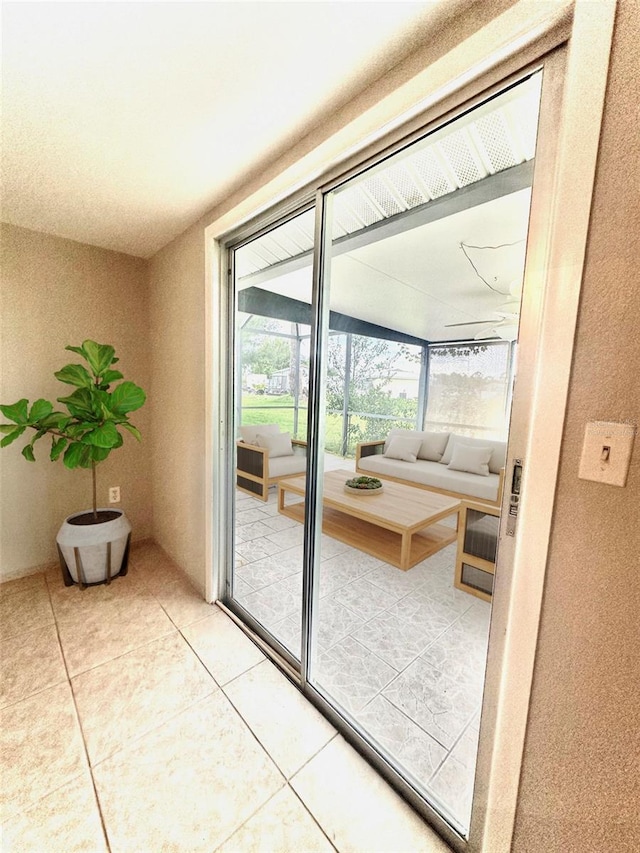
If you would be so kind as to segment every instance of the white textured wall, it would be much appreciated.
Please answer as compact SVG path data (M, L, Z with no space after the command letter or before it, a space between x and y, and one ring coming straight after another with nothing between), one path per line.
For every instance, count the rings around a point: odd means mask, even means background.
M204 239L202 228L196 227L170 244L152 259L150 269L152 285L150 295L151 347L151 403L153 463L152 470L154 514L154 538L190 577L196 586L204 593L205 553L204 480L205 402Z
M25 396L32 402L41 396L52 401L74 390L55 379L53 372L77 358L63 348L68 344L78 345L87 338L114 345L125 377L150 390L147 261L2 224L1 366L0 403L13 403ZM91 471L66 469L60 460L53 464L49 459L50 441L45 437L35 446L36 463L29 463L20 455L25 436L0 451L0 579L15 577L57 560L55 536L66 515L92 506ZM133 539L151 535L152 515L150 479L150 409L147 404L131 418L143 434L142 444L126 434L124 446L98 467L98 502L106 505L109 485L120 485L122 492L122 506L133 525Z
M514 844L515 853L636 853L640 848L640 538L640 435L636 439L627 485L621 488L580 480L577 476L585 423L592 420L632 421L640 425L640 290L638 274L640 267L640 140L636 117L640 96L638 54L640 38L640 5L634 0L620 0L614 36L569 399L549 557Z

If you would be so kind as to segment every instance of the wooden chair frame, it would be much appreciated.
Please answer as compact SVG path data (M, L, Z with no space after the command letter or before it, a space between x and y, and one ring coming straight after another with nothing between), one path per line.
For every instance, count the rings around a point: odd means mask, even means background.
M296 476L292 473L274 476L270 476L269 463L269 453L267 449L238 440L236 444L236 484L238 489L266 502L268 498L268 491L269 487L276 484L285 477ZM306 456L307 441L298 439L292 439L292 444L294 451L303 449Z

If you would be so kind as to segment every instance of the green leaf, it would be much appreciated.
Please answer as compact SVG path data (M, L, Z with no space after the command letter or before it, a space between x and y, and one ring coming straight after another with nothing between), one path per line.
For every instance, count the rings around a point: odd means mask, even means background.
M75 423L68 426L65 431L67 435L74 439L80 439L88 430L92 430L96 427L94 423L89 424L81 423Z
M85 354L90 366L93 371L95 376L99 376L108 369L112 361L115 351L113 347L109 345L102 345L90 340L85 340L82 345Z
M92 402L92 397L88 388L79 388L70 395L66 397L57 398L57 401L65 404L71 414L75 417L82 419L94 417Z
M75 364L69 364L54 373L55 377L64 383L73 385L82 388L90 388L93 384L93 380L86 368L81 365Z
M0 447L4 447L7 446L17 439L25 431L26 427L22 426L12 427L12 432L7 433L4 438L0 442Z
M67 438L60 438L60 439L52 441L52 446L50 456L51 461L56 461L64 450L68 443Z
M42 399L38 399L34 403L29 414L29 422L39 421L42 418L46 417L51 414L53 410L53 406L49 401Z
M82 357L86 359L86 354L82 347L78 347L69 345L65 347L65 350L71 351L76 353L82 356Z
M16 426L12 424L1 424L0 427L0 433L5 434L12 433L16 428Z
M111 448L106 448L93 446L90 448L91 452L91 457L94 462L100 462L105 460L111 452Z
M110 402L110 396L108 392L94 385L90 391L92 404L92 409L95 420L102 422L107 419L112 419L113 415L109 408Z
M63 413L59 412L53 412L49 415L40 419L38 424L40 427L48 429L55 428L63 430L71 420L71 418Z
M144 403L146 399L145 392L133 382L125 381L115 388L111 395L111 400L110 407L112 412L122 415L140 408Z
M77 442L72 442L66 449L63 460L65 467L72 469L78 467L86 467L86 461L91 459L91 451L90 446Z
M111 448L116 446L118 442L118 438L119 434L113 422L108 420L108 422L86 434L82 440L84 443L103 448Z
M116 370L107 370L100 376L102 385L108 385L113 382L119 379L123 379L123 374Z
M27 420L28 399L24 398L11 405L0 405L0 411L10 420L19 424L25 424Z
M28 443L21 451L22 455L29 461L33 462L35 461L35 457L32 445Z
M119 362L119 358L115 357L114 356L111 360L111 364L115 364L115 363Z
M141 435L138 429L133 425L129 423L122 423L121 426L128 430L138 441L141 441Z

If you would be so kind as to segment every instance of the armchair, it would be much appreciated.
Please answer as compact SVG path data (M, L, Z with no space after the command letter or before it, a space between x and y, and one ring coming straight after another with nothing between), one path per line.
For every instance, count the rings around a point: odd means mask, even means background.
M237 443L236 484L239 489L267 502L269 486L277 484L280 479L305 473L306 469L306 441L291 438L289 433L281 433L277 424L244 426L240 428L242 437Z

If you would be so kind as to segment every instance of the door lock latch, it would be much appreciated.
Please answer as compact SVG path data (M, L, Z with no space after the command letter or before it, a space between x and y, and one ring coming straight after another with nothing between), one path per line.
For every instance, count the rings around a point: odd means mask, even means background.
M519 509L519 505L521 494L522 478L523 460L519 458L513 460L513 466L511 488L506 527L506 535L511 536L515 536L517 518Z

